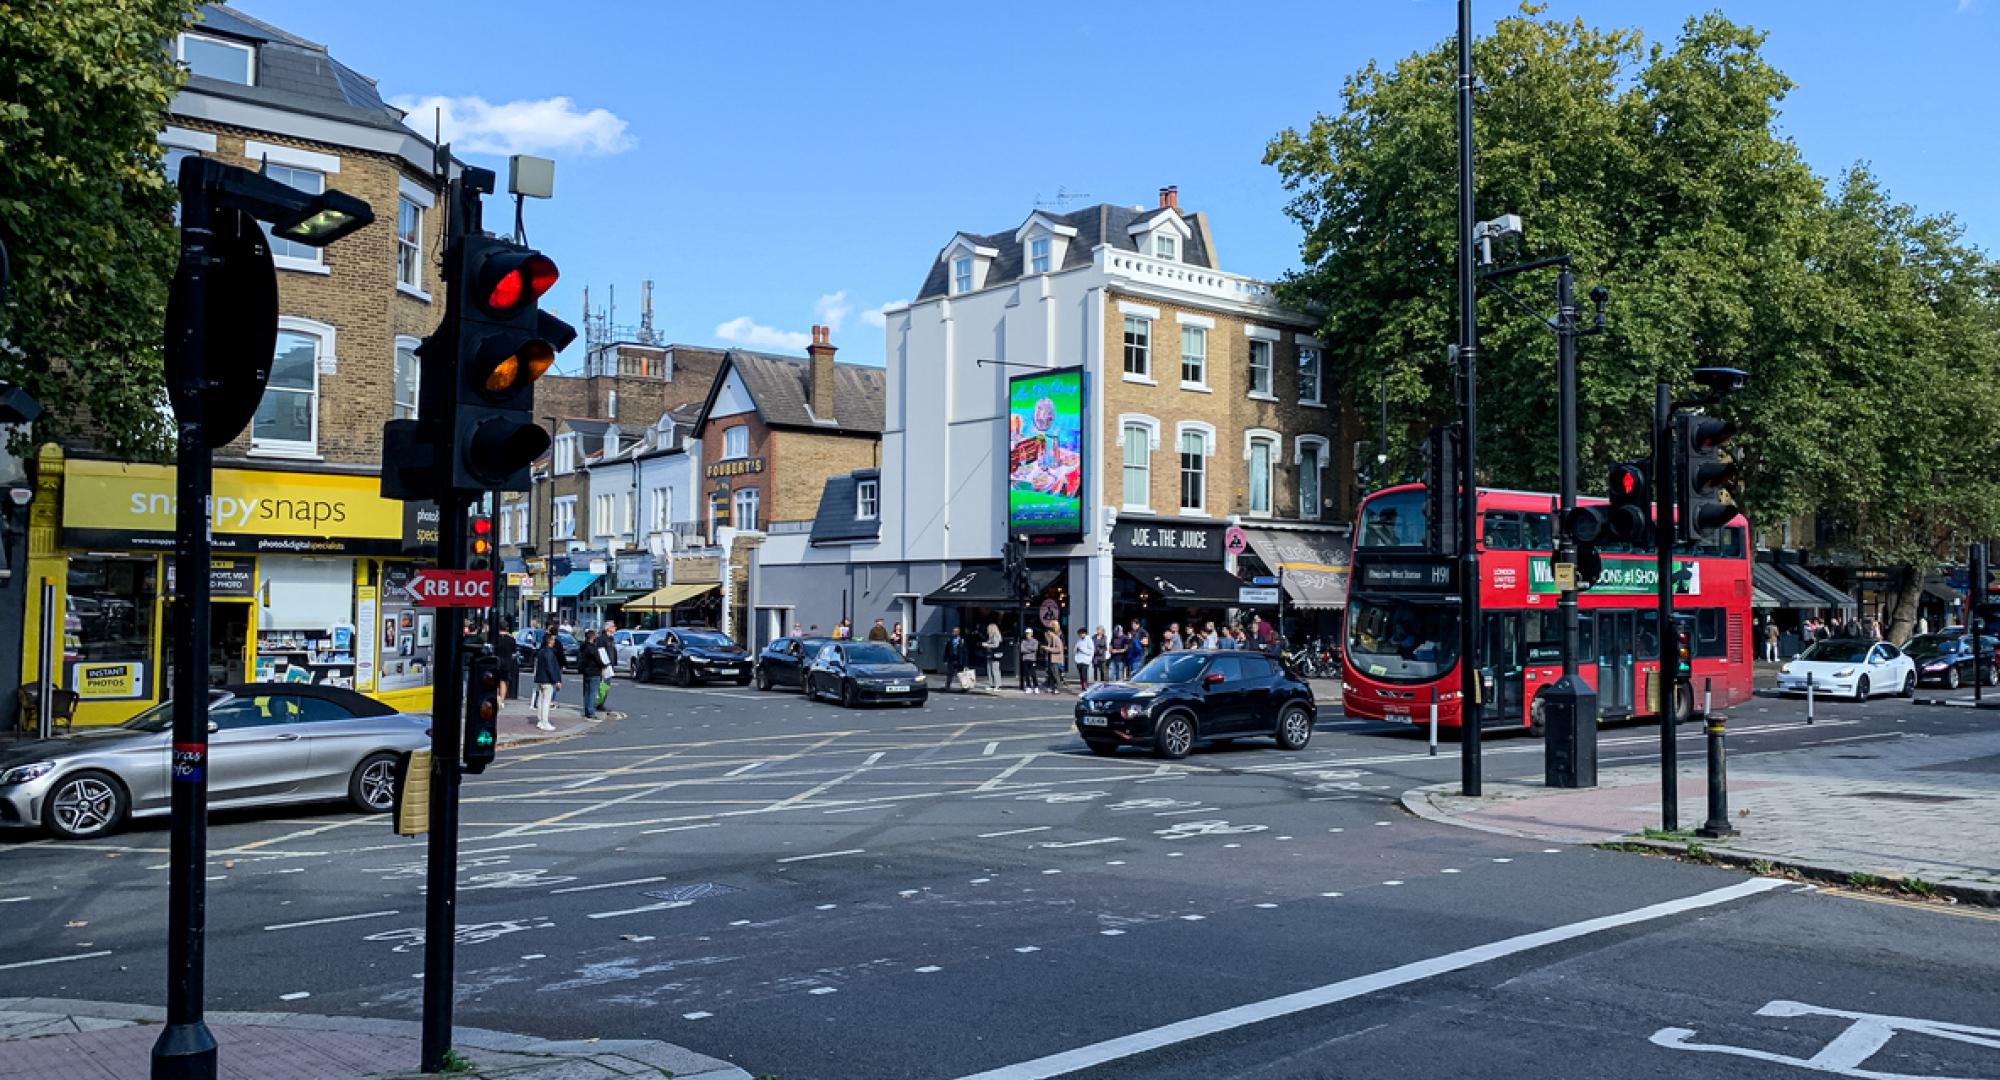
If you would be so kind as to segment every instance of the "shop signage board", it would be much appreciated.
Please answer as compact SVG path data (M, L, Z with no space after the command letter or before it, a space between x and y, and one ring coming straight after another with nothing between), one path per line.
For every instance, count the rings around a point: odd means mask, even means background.
M133 699L149 696L149 686L146 679L146 665L142 662L96 662L83 661L70 663L68 671L68 685L84 700L108 700Z
M619 590L651 590L654 582L654 562L651 554L622 554L617 556L615 584Z
M1245 605L1276 605L1279 601L1279 589L1273 588L1241 587L1239 591L1239 603Z
M210 522L216 552L316 555L400 555L405 549L405 504L381 497L379 478L373 476L216 468ZM173 550L175 543L176 472L167 466L91 460L66 460L61 543L72 548Z
M1084 530L1082 423L1085 399L1081 368L1067 368L1009 378L1009 457L1007 487L1008 527L1009 535L1052 536L1079 536Z
M1248 536L1240 526L1229 526L1224 532L1224 550L1231 555L1241 555L1248 551L1249 547Z
M704 467L705 478L716 478L760 474L765 471L765 459L761 457L717 461Z
M490 607L493 602L494 576L491 571L459 570L424 568L409 579L408 590L420 607Z
M1218 525L1186 524L1146 519L1125 519L1118 522L1114 531L1114 554L1121 558L1138 558L1150 561L1171 561L1220 563L1223 558L1224 527Z
M231 559L218 557L211 560L210 577L211 598L215 600L244 599L254 597L254 563L247 559ZM173 561L169 560L166 565L167 594L172 595L176 592L176 569Z

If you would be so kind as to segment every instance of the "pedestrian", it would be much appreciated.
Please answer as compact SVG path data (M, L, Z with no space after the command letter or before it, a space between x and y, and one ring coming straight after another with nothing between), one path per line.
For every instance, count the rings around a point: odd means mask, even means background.
M584 683L583 713L585 720L598 723L596 712L596 696L599 684L603 678L604 667L598 634L592 630L585 630L579 647L578 672Z
M1051 693L1059 693L1064 691L1063 671L1065 646L1058 629L1051 626L1042 634L1042 652L1041 665L1044 689Z
M989 622L986 627L984 644L989 688L995 691L1000 690L1002 681L1001 663L1004 646L1004 639L996 622Z
M907 656L904 624L899 621L892 630L889 639L889 645L901 656Z
M1138 620L1133 620L1128 638L1128 646L1126 660L1128 680L1143 666L1151 650L1151 641L1149 632L1143 628Z
M876 618L867 635L867 640L874 642L888 642L891 637L885 624L885 620L881 618Z
M1112 634L1108 642L1109 660L1107 673L1110 680L1121 680L1127 677L1127 656L1131 642L1123 626L1114 622Z
M597 643L597 655L602 667L599 684L592 695L597 719L622 718L623 714L607 710L606 705L611 684L616 675L616 645L615 640L616 622L606 621L604 633L599 636Z
M552 621L541 636L541 641L534 660L535 706L538 712L537 729L551 732L554 728L549 719L549 710L562 683L562 657L557 638L557 625Z
M811 624L805 636L815 638L821 637L820 629L817 624Z
M1018 676L1021 691L1030 694L1040 693L1036 683L1036 676L1040 651L1036 636L1032 629L1024 628L1017 647L1019 667Z
M1178 622L1171 622L1163 637L1160 650L1162 654L1174 652L1180 650L1182 646Z
M1090 687L1095 660L1095 643L1088 630L1079 626L1072 652L1073 667L1077 673L1081 690L1087 692Z
M835 626L832 634L833 640L849 640L852 635L852 627L850 619L843 617Z
M947 641L944 655L947 690L959 688L961 671L967 667L967 644L963 637L961 628L953 627Z
M1094 682L1108 681L1108 672L1111 656L1109 641L1104 627L1098 626L1092 637L1093 648Z
M1778 646L1780 633L1775 620L1767 618L1764 627L1765 658L1767 662L1776 662L1778 658Z
M499 704L502 708L513 694L514 686L519 674L519 650L511 620L503 620L493 645L494 654L498 667L498 681L497 692Z
M1220 648L1220 640L1214 621L1208 621L1202 635L1201 648L1208 650L1214 650Z
M1929 628L1927 616L1920 615L1917 621L1916 628L1916 635L1925 635L1929 633Z

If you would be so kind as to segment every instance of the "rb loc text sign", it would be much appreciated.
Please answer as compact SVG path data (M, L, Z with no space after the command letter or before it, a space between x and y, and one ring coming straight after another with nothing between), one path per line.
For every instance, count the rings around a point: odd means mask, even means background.
M409 581L408 589L420 607L487 607L492 605L494 592L494 576L493 571L432 569L419 570Z

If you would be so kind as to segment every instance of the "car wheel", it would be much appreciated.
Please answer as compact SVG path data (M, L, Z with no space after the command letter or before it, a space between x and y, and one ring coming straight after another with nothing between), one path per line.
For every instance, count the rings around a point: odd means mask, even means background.
M1542 695L1537 694L1530 704L1528 715L1528 725L1532 736L1539 738L1545 736L1546 724L1546 704Z
M1962 677L1957 667L1953 665L1947 669L1944 681L1946 688L1952 690L1958 690L1962 683Z
M768 670L759 666L755 675L757 690L769 692L772 688L772 681Z
M1984 676L1984 685L1988 687L2000 685L2000 664L1988 664L1985 669Z
M1085 740L1090 753L1096 756L1111 756L1118 750L1117 744L1108 741L1094 740Z
M635 678L641 682L651 683L653 679L652 664L650 658L642 657L634 660L635 670Z
M350 778L348 799L362 813L386 813L393 809L398 781L399 755L388 752L379 752L365 757L357 766Z
M858 704L855 686L852 682L843 682L840 693L840 703L847 708L856 708Z
M44 824L57 839L77 840L95 837L111 832L123 822L128 808L127 796L119 782L109 774L93 770L78 772L62 779L51 790L44 815Z
M1857 702L1865 702L1870 696L1870 685L1866 676L1861 676L1856 682L1853 696L1853 700Z
M1917 689L1917 681L1915 672L1907 673L1902 690L1902 696L1909 698L1915 698Z
M1154 748L1158 756L1171 760L1183 759L1191 752L1195 738L1195 731L1191 717L1182 711L1170 714L1159 721L1154 731Z
M683 659L673 667L673 680L676 686L684 688L692 686L694 681L690 665Z
M1304 749L1310 741L1313 730L1312 717L1302 706L1295 704L1287 706L1280 714L1276 732L1277 745L1286 751L1296 751Z

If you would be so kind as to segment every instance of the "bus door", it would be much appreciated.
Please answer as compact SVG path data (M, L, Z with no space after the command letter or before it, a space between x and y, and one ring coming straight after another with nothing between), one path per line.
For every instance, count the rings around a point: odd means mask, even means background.
M1520 640L1521 620L1518 612L1488 612L1484 620L1482 677L1486 692L1481 713L1483 723L1492 722L1520 726L1525 714L1525 669L1522 664L1523 650Z
M1629 716L1633 711L1636 612L1628 610L1600 610L1593 613L1596 633L1597 690L1600 716Z

